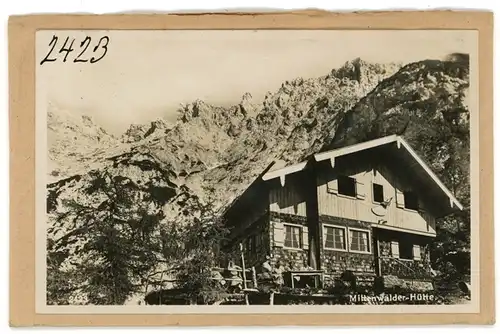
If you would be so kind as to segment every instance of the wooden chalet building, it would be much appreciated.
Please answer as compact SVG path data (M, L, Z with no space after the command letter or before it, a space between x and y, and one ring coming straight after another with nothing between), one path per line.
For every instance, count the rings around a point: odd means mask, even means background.
M258 268L267 260L272 266L285 268L285 283L295 288L303 285L326 286L331 284L345 272L351 272L363 282L373 282L376 276L383 277L384 286L409 286L423 290L432 288L429 245L436 236L436 220L463 208L460 203L402 137L394 135L316 154L310 160L282 168L269 168L235 201L224 216L231 231L231 245L244 244L246 265Z

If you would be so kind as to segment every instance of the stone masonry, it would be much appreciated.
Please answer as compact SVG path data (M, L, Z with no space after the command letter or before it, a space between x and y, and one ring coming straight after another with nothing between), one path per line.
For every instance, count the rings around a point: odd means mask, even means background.
M272 242L272 256L271 261L272 265L282 265L287 270L302 270L308 267L308 249L289 249L282 247L278 247ZM274 240L274 224L279 222L297 224L307 228L307 218L302 216L272 212L270 214L270 223L271 225L269 230L270 234L270 240Z

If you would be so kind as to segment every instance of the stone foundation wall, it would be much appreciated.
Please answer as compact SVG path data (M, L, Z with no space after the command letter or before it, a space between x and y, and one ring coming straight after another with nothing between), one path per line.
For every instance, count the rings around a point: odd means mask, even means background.
M234 239L232 242L232 251L231 255L233 262L241 266L241 253L239 249L239 244L242 243L244 248L245 265L248 269L252 266L258 267L266 261L266 256L270 254L269 214L265 213L241 233L239 238Z
M373 238L373 233L370 223L348 219L321 215L319 218L320 230L319 236L320 268L324 273L324 287L330 286L346 272L352 272L356 277L358 284L373 284L376 270L375 252ZM286 270L309 270L309 248L293 249L275 245L274 236L274 223L287 223L299 225L308 228L307 218L302 216L272 212L267 212L245 230L239 239L234 241L233 245L238 255L239 243L243 243L246 267L255 266L259 273L261 265L266 261L266 256L270 255L269 264L273 267L282 267ZM391 257L390 241L383 236L380 241L380 249L382 257L380 261L384 284L386 288L399 287L407 288L409 286L418 291L427 291L432 290L432 286L427 256L423 256L419 261L403 261ZM324 249L323 224L329 224L338 226L359 228L370 231L369 254L346 251ZM259 240L251 250L247 248L247 243L250 238L255 238ZM241 265L239 256L235 256L235 262ZM346 242L348 242L349 234L346 229Z
M279 266L283 266L287 270L305 270L308 266L308 252L304 250L300 250L284 249L280 247L273 247L273 256L271 260L272 265Z
M257 221L255 226L255 231L251 230L253 236L258 240L255 246L255 250L251 252L247 252L248 260L248 266L258 266L262 264L266 260L266 256L270 254L269 224L269 214L266 214Z
M391 247L391 241L385 240L379 237L379 242L380 256L383 257L390 257L392 256Z
M320 224L330 224L342 226L360 228L367 229L371 231L371 223L362 221L345 218L325 215L321 215L320 214L319 219Z
M309 249L291 249L276 246L272 241L271 246L272 251L271 264L273 266L283 266L287 270L300 270L308 267ZM269 236L270 240L274 240L274 223L287 223L300 225L307 229L307 218L303 216L274 212L270 212L270 221Z
M336 226L362 228L372 232L371 225L370 223L361 221L337 217L328 216L324 215L320 215L319 219L320 225L320 251L321 267L328 276L332 277L332 279L340 277L345 271L352 271L356 276L363 277L372 277L375 272L375 265L372 240L369 240L370 254L366 254L346 251L340 251L325 249L324 247L323 224L331 224ZM346 232L346 242L348 243L349 236Z
M331 273L339 277L344 271L351 271L355 274L375 273L373 255L371 254L350 253L346 252L329 250L323 250L322 257L322 269L327 273Z

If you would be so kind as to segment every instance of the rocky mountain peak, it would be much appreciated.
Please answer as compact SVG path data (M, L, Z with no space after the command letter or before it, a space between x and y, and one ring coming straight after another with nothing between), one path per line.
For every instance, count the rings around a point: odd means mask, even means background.
M249 115L253 116L255 115L253 115L256 110L257 106L254 105L252 101L252 95L248 92L246 92L242 97L240 102L239 105L239 110L242 115L245 116Z
M118 140L104 129L96 124L92 117L81 113L77 111L71 112L70 111L59 107L54 104L50 104L47 111L47 127L49 178L51 181L70 176L80 170L84 170L95 163L106 154L106 150L118 144Z
M175 126L175 125L162 118L157 118L156 120L152 121L148 124L132 124L126 132L122 135L121 140L126 143L132 143L140 141L147 138L158 137L164 135Z
M435 162L432 166L449 187L459 196L464 196L468 183L468 110L465 100L468 88L468 72L459 60L423 61L401 67L397 64L372 64L357 58L321 77L289 79L273 92L267 93L262 103L253 103L249 93L244 94L238 104L231 106L215 106L199 100L180 106L178 121L173 125L160 119L143 126L135 125L127 131L118 149L113 148L114 139L89 120L77 116L76 120L60 122L57 115L49 115L49 154L57 153L55 161L64 166L77 164L80 168L72 176L48 185L50 202L49 213L49 254L66 254L63 263L75 263L75 252L83 252L95 232L86 226L83 233L75 232L75 221L86 221L75 208L90 208L93 219L107 219L109 208L114 208L116 225L130 217L138 217L135 221L144 222L153 218L159 220L162 226L175 223L180 224L198 219L203 211L221 212L250 185L263 170L276 161L282 167L302 161L322 150L396 133L402 134L425 159ZM60 276L79 271L77 262L67 269L62 265L58 267ZM84 277L81 282L75 281L75 294L82 293L80 286L86 286ZM104 159L106 163L90 166L88 162ZM72 135L81 140L71 141Z
M377 85L380 81L396 72L402 67L402 63L397 63L379 64L367 62L358 57L356 59L346 62L342 67L332 70L328 76L339 79L346 83L347 80L355 81L364 88L364 93L367 93Z

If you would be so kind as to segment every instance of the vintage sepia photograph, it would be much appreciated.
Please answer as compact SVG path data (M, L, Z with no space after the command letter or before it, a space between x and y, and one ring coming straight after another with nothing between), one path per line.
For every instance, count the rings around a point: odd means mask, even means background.
M421 307L443 312L474 311L478 304L478 220L471 185L479 180L470 169L477 158L478 83L477 32L471 30L41 30L36 33L36 302L52 312L98 306L132 307L136 310L173 305L176 313L185 309L247 312L255 306L267 312L286 306L289 312L312 309L324 312L351 312L360 306L382 312L388 308Z

